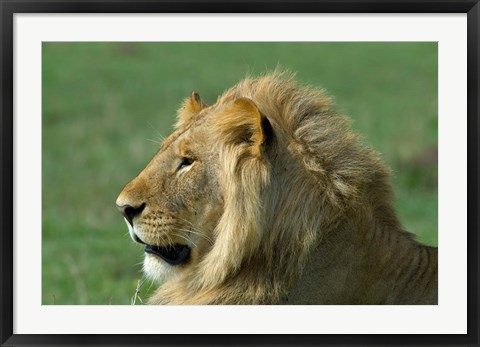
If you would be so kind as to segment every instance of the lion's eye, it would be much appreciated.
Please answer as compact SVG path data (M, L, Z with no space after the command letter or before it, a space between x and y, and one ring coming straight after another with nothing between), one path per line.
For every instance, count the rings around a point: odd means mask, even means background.
M177 170L179 170L189 166L193 163L193 158L183 157L178 167L177 166Z

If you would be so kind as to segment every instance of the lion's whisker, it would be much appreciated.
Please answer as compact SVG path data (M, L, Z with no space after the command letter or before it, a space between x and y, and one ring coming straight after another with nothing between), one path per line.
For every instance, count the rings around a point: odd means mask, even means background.
M187 231L190 233L203 237L208 241L213 244L214 242L215 241L205 234L205 233L194 226L193 223L185 219L181 218L178 219L190 225L187 228L182 230Z
M143 265L144 260L143 262L143 260L134 264L134 267L139 265Z
M181 228L177 228L177 230L186 232L191 234L196 235L200 237L202 237L210 243L213 244L214 242L211 238L204 234L190 229Z
M174 244L173 240L168 233L167 233L162 234L165 235L167 240L167 244L169 245L173 245Z
M157 134L162 142L163 140L164 142L164 136L151 124L148 120L147 122Z
M179 237L185 240L189 243L193 244L194 247L197 247L197 245L190 239L183 235L179 233L175 233L174 235L175 237Z
M157 141L156 141L152 139L147 138L146 140L150 141L159 145L161 145L161 142Z

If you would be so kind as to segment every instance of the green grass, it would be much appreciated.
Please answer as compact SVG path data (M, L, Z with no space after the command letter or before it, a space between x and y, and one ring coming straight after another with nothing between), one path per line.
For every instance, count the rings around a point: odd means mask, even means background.
M42 304L129 304L141 275L142 248L131 243L123 220L115 207L115 200L124 185L139 173L156 151L159 133L165 136L171 132L176 109L184 98L196 89L207 103L212 103L221 92L249 73L254 74L274 69L277 65L295 72L302 82L326 88L336 98L338 109L352 117L354 129L364 135L366 143L377 149L394 172L393 180L399 216L406 230L416 233L419 240L430 245L437 245L437 160L435 151L437 144L437 45L432 43L112 43L44 43L42 48L43 94L42 137ZM146 297L147 284L140 295Z

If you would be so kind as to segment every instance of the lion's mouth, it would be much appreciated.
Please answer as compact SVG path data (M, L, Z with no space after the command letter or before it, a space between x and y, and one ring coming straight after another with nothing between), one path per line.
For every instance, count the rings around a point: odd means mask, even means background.
M189 247L185 245L178 244L169 245L170 246L161 247L150 245L146 245L145 250L146 253L152 254L161 258L165 261L171 265L177 265L185 263L189 261L191 251Z

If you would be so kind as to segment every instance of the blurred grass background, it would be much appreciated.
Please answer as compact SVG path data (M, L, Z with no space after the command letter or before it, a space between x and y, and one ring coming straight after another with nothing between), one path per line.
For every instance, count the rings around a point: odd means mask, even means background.
M377 149L394 172L393 180L399 216L406 230L416 233L420 241L433 246L437 243L437 43L108 43L52 43L43 43L42 52L42 118L42 304L129 304L141 275L142 248L131 243L125 223L115 207L115 200L124 185L137 175L156 152L159 133L164 136L171 132L176 110L184 97L196 89L207 103L213 103L219 94L249 73L262 73L279 65L296 73L300 81L325 88L336 99L338 109L352 117L354 129L363 134L366 143ZM143 285L140 297L148 297L148 285Z

